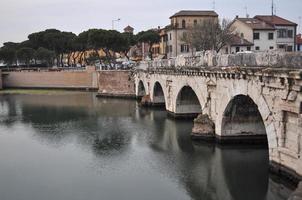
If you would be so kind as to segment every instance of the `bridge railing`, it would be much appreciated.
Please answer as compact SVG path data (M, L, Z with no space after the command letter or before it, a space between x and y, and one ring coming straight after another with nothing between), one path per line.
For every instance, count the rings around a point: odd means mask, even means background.
M218 54L212 51L202 51L204 52L199 52L194 55L181 55L175 58L165 59L150 61L145 61L145 68L159 68L192 67L257 67L268 68L266 67L275 68L283 68L302 69L302 52L282 52L278 51L254 52L242 52L235 54Z

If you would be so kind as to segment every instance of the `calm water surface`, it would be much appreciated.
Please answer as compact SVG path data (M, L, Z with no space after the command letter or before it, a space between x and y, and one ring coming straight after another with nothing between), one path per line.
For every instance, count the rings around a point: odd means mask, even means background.
M93 93L69 93L53 95L0 95L0 200L120 200L199 200L284 200L288 198L292 190L281 184L274 178L268 176L268 153L266 148L238 147L218 147L213 145L193 143L190 139L192 121L175 121L166 117L166 112L162 110L149 110L138 108L136 101L126 100L96 99Z

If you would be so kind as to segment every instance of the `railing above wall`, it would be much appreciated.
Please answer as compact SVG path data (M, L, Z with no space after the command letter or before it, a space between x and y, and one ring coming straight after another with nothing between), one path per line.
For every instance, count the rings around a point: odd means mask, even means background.
M175 58L150 61L144 61L136 68L140 69L153 68L164 68L203 67L258 67L265 68L269 67L276 68L285 68L302 69L302 52L289 52L271 51L255 53L248 52L244 53L230 54L218 54L212 51L207 51L203 52L197 52L194 56L190 55L181 55Z

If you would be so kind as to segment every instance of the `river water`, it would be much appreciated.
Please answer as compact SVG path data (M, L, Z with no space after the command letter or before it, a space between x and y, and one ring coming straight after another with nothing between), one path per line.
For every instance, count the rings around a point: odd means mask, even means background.
M192 121L177 121L167 118L165 110L139 108L136 101L129 100L97 99L94 93L67 92L49 95L0 95L0 200L7 200L145 200L255 200L286 200L292 191L290 188L268 173L268 152L266 147L244 147L218 146L193 142L190 138L190 132L192 128Z

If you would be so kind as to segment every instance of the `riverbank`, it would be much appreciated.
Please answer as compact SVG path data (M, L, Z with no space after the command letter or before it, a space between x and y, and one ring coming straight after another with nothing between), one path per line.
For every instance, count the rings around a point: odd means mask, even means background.
M0 95L14 95L18 94L27 95L63 95L70 93L70 94L81 93L87 93L84 91L69 90L59 89L3 89L5 90L0 90Z

